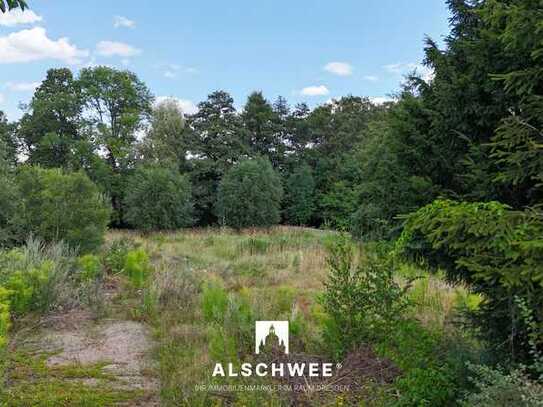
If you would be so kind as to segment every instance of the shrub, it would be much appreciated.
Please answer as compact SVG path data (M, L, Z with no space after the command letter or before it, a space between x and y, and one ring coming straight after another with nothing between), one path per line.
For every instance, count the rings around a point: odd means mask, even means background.
M498 369L493 369L489 367L469 364L470 367L475 376L472 380L476 388L475 392L465 395L460 404L466 407L485 407L489 406L498 407L507 407L511 406L526 407L539 407L543 406L543 386L530 380L527 376L520 371L514 371L508 374Z
M134 174L128 179L125 201L125 221L133 227L145 230L174 229L193 225L193 207L191 195L191 187L188 178L169 168L149 167L143 167L136 170Z
M110 210L95 184L82 172L72 173L66 173L58 169L44 169L28 166L21 169L17 176L17 180L22 198L20 223L26 235L32 234L48 242L63 241L73 248L78 248L82 253L97 249L102 242L109 220Z
M397 405L402 406L438 406L449 405L454 394L455 390L452 382L452 378L447 370L443 368L424 367L426 368L416 368L411 370L396 381L396 386L401 394Z
M12 313L20 315L30 311L35 311L43 313L59 307L67 308L78 303L81 293L78 286L78 268L72 252L65 244L59 243L47 245L38 240L31 239L23 247L0 253L0 283L9 293L10 308Z
M409 304L406 294L406 289L402 288L395 282L392 264L384 258L371 254L363 259L356 251L354 244L346 235L340 235L330 247L327 262L329 269L329 274L325 286L325 293L320 300L331 319L325 324L325 334L330 342L336 342L338 346L338 356L369 340L378 340L387 334L402 319L402 315Z
M296 169L289 177L286 183L285 206L285 218L289 224L298 225L305 225L310 219L315 208L314 196L315 182L310 167L306 165L302 165Z
M134 287L139 288L143 287L146 280L151 271L151 267L148 255L143 249L136 249L134 250L130 250L126 255L123 268L123 272L127 275L130 281Z
M217 210L220 223L238 229L246 227L267 227L276 224L280 221L280 207L282 196L282 189L280 177L273 169L268 159L257 158L242 161L230 169L221 181L218 194Z
M487 339L505 354L520 360L533 358L533 350L529 349L529 327L520 316L523 312L514 298L521 298L525 307L533 311L533 320L530 324L540 326L536 330L541 331L543 324L543 316L540 311L543 307L543 245L541 239L543 235L543 222L540 214L529 211L513 211L505 205L496 202L472 203L438 200L410 215L406 220L404 229L397 243L397 251L412 261L424 260L432 269L443 269L451 282L461 281L469 284L474 292L482 295L483 300L471 315ZM541 351L543 345L540 338L537 345Z
M102 273L102 265L99 257L91 254L87 254L79 258L78 263L80 270L80 276L83 281L93 281L98 279Z
M136 242L132 239L123 237L123 238L116 239L110 243L104 255L104 263L107 269L110 273L117 274L122 272L124 267L126 256L130 250L137 248Z

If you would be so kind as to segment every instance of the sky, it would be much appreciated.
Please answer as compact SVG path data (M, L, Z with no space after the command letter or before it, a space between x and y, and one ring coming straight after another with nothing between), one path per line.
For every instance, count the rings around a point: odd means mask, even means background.
M18 104L28 102L49 68L67 66L75 72L86 66L106 65L135 72L157 97L175 97L186 113L195 113L197 103L205 99L212 91L220 89L230 92L234 98L236 107L241 108L252 91L259 90L271 101L281 94L292 106L302 101L314 106L345 95L367 96L380 103L398 92L404 75L416 68L421 75L428 77L432 74L422 67L424 39L427 35L440 43L448 33L448 11L443 0L250 0L182 2L178 0L118 0L112 1L60 0L28 0L31 10L0 14L0 109L6 112L10 120L17 120L22 114Z

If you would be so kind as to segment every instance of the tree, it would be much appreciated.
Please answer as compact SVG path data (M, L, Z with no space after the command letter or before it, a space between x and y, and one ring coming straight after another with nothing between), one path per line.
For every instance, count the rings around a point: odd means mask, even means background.
M217 219L214 210L219 182L227 170L239 160L248 156L248 146L242 142L241 134L240 121L233 104L233 98L225 91L216 91L209 95L207 100L198 104L198 112L190 118L188 126L192 128L190 152L192 156L190 173L197 216L201 225L208 225L214 223Z
M539 329L543 329L543 318L541 311L543 304L543 247L541 240L543 225L541 214L533 211L515 211L503 204L497 202L475 203L438 200L407 216L404 229L397 243L397 252L403 254L405 258L417 262L421 259L433 270L444 270L449 281L456 283L461 282L467 284L473 291L482 295L482 302L472 315L480 331L498 353L517 361L526 360L537 355L529 354L529 332L531 328L522 320L516 299L522 300L534 316L534 322ZM541 350L543 346L540 335L535 345Z
M7 10L11 10L15 8L20 8L23 10L27 8L27 4L25 0L0 0L0 12L1 10L4 14Z
M153 98L147 86L132 73L103 66L82 69L79 80L83 99L86 108L85 112L96 140L97 147L104 151L111 174L103 182L108 194L110 195L115 215L114 221L118 224L122 222L122 199L124 192L124 184L126 172L134 165L134 147L136 140L136 132L143 128L144 122L150 115Z
M356 197L355 188L358 183L358 165L353 159L353 152L356 145L364 140L369 120L384 109L375 106L366 98L348 96L316 108L307 116L307 121L311 135L310 148L306 149L304 154L307 158L307 162L312 166L316 184L317 206L317 223L325 222L334 227L347 227L352 213L356 208Z
M125 199L125 219L130 226L144 230L175 229L192 225L193 221L192 213L193 208L190 183L187 177L179 174L177 169L158 167L143 167L137 169L134 174L129 177L127 184L127 193Z
M8 150L3 139L0 136L0 247L7 246L17 241L19 238L15 221L19 208L20 198L18 189L14 179L13 172L8 158Z
M72 72L66 68L48 70L46 78L36 90L29 106L29 110L21 120L18 132L18 136L25 148L28 158L28 162L50 168L68 168L74 165L78 158L73 156L76 143L83 141L82 128L82 117L83 103L78 81L74 79Z
M20 214L18 221L25 237L31 234L47 241L62 241L84 253L98 248L102 242L110 219L110 208L94 183L82 172L65 172L60 169L44 169L37 167L25 166L18 173L16 179L20 192L21 199Z
M168 99L163 101L153 108L151 119L151 127L141 147L141 153L145 162L157 164L160 163L169 163L180 170L186 169L186 156L189 142L182 110L175 99Z
M268 157L274 166L277 167L281 159L282 151L278 131L279 117L273 107L264 97L261 92L253 92L248 98L242 114L242 118L244 134L245 139L253 154ZM282 105L278 109L283 109L286 107Z
M283 192L279 175L274 171L268 159L261 158L243 160L229 170L221 181L218 194L217 210L220 223L238 229L246 227L267 227L276 224L280 221L280 209Z
M302 165L296 169L288 178L286 182L285 207L285 218L289 224L298 225L305 225L310 219L315 208L314 197L315 182L312 175L311 168L307 165Z
M3 163L3 165L11 166L15 166L17 162L17 143L15 137L15 125L8 123L7 118L4 112L0 111L0 159Z

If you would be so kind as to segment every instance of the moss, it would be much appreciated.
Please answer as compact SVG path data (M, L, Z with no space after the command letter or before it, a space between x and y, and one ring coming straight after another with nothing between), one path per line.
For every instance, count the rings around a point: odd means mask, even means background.
M47 367L46 361L54 352L34 354L28 350L20 350L12 354L8 359L8 380L9 386L0 393L0 405L13 407L22 406L49 406L53 407L62 406L110 406L119 403L137 399L143 396L144 392L140 390L123 390L113 388L116 377L103 371L108 362L101 362L96 364L85 366L75 364L71 365ZM87 384L85 380L92 382Z

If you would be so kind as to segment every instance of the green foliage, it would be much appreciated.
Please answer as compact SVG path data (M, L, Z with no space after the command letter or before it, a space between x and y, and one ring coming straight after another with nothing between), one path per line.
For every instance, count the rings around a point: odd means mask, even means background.
M136 288L142 288L146 281L152 270L149 258L144 249L138 249L127 251L123 267L123 272L129 279L132 285Z
M21 199L18 187L12 174L4 172L4 174L0 168L0 247L9 246L21 238L19 228L16 221L18 213L20 209L20 201Z
M67 173L57 169L48 170L37 167L23 167L17 175L17 181L22 197L19 216L19 221L26 236L32 234L47 241L63 241L72 247L77 248L83 252L95 250L102 243L108 222L110 211L98 189L84 173Z
M195 129L190 135L190 151L199 158L190 162L190 174L193 190L196 213L200 224L207 225L216 223L217 219L214 209L217 199L217 194L219 183L226 171L249 151L247 145L243 142L240 119L236 112L233 98L227 93L223 91L217 91L210 94L207 99L198 104L198 112L189 119L188 127Z
M49 69L45 78L35 92L29 106L29 111L21 118L18 136L22 141L29 152L28 163L49 168L72 168L81 159L76 154L77 150L76 145L84 140L83 133L81 127L83 102L82 101L79 83L68 68Z
M449 373L445 369L433 368L415 368L397 380L396 385L400 393L400 398L397 404L399 406L429 406L446 405L453 399L454 391L454 386L451 382L452 379Z
M98 256L90 254L86 254L78 259L78 265L80 269L80 278L84 281L93 281L98 280L102 273L102 266L100 258Z
M106 267L107 271L113 274L117 274L122 272L124 267L126 257L128 252L133 249L137 248L136 242L128 238L120 238L112 241L108 246L106 251L104 255L104 264Z
M340 356L367 341L374 341L382 338L389 332L394 329L404 316L404 312L409 305L406 294L406 290L398 285L394 279L394 273L392 265L389 261L371 254L366 257L362 257L361 253L357 252L354 245L346 235L340 235L330 248L330 252L327 261L329 272L328 278L325 284L325 292L321 300L325 310L331 319L325 327L324 335L331 341L339 345L336 356Z
M398 242L398 250L411 259L424 259L430 267L444 269L452 282L462 281L469 284L476 293L483 294L483 301L477 312L480 326L492 342L502 346L506 344L513 358L526 357L526 325L519 320L519 308L512 299L516 296L522 298L528 308L534 310L534 317L543 305L543 246L540 239L543 234L543 223L539 214L529 211L519 212L510 210L507 206L495 202L483 203L461 203L450 201L438 200L407 217L404 230ZM537 318L538 325L543 322Z
M310 166L302 165L294 170L292 174L287 179L285 187L285 199L284 208L285 218L289 224L296 225L306 225L311 218L315 209L314 195L315 185Z
M238 229L254 226L261 227L268 227L278 223L280 219L280 206L283 193L280 179L267 159L258 158L243 161L238 164L228 171L222 180L220 185L217 206L217 210L221 224Z
M216 283L209 283L204 286L202 294L202 311L204 318L207 322L223 323L228 304L228 294L222 286Z
M144 139L139 149L145 163L156 165L168 165L180 171L186 170L186 155L189 143L188 134L188 130L185 126L185 120L180 106L176 99L171 99L162 100L158 105L153 108L151 119L151 129Z
M125 201L125 221L133 227L144 230L173 229L190 226L193 222L192 217L193 208L191 191L191 187L188 179L172 169L156 167L144 167L137 169L133 175L128 179Z
M503 407L515 406L524 407L538 407L543 406L543 385L532 381L521 371L513 371L509 373L505 373L501 370L488 367L470 364L469 366L474 376L473 383L477 391L466 394L460 402L460 406L471 407L484 407L488 406Z

